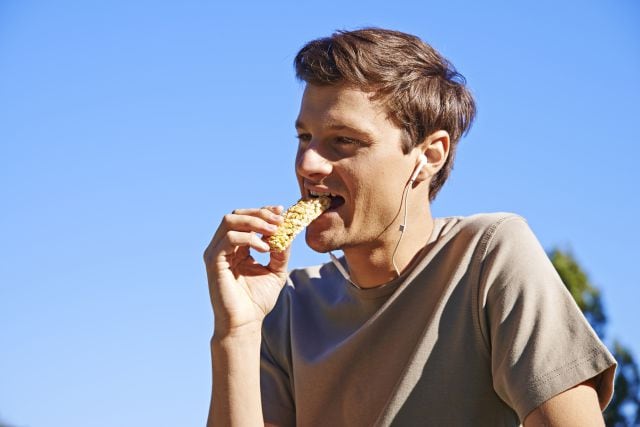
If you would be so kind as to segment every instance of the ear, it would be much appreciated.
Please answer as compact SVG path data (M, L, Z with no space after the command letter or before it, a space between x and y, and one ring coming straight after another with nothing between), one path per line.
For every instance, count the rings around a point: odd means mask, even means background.
M450 137L447 131L443 130L438 130L425 138L424 142L416 147L415 149L421 152L416 154L424 154L427 158L428 162L422 169L416 179L416 183L426 180L437 174L439 170L443 167L449 155L450 143Z

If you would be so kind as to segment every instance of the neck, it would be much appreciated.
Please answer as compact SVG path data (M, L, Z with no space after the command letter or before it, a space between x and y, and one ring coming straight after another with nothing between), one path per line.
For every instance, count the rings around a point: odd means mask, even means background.
M397 250L395 250L401 235L399 228L400 221L392 226L384 239L366 247L345 248L344 252L349 268L351 279L359 288L373 288L384 284L394 279L404 272L422 248L426 246L433 229L433 219L427 204L426 209L422 209L420 214L413 215L408 219L405 230Z

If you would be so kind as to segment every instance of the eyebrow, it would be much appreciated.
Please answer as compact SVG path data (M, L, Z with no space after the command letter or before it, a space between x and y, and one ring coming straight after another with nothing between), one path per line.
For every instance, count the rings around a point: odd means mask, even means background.
M360 129L347 125L339 123L329 124L326 129L337 131L346 130L351 131L360 135L371 141L374 139L372 133L366 130ZM297 119L295 122L296 129L301 129L307 128L301 120Z

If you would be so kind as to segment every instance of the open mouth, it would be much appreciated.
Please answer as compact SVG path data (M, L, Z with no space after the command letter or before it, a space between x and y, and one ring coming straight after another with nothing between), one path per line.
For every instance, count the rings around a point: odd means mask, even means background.
M322 196L329 197L331 201L331 204L328 211L336 209L341 206L346 202L343 197L332 193L326 192L317 192L309 190L308 192L309 196L313 198Z

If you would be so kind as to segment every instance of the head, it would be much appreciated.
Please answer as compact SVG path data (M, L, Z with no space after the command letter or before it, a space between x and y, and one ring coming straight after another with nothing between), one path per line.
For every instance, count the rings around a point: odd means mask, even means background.
M311 41L300 50L294 61L297 77L308 84L316 86L340 86L354 88L370 94L370 99L380 105L390 121L402 131L401 148L406 155L414 148L423 145L429 136L439 131L446 131L450 137L448 155L442 167L429 181L429 199L433 200L446 181L452 169L457 145L460 139L469 129L475 115L475 103L465 84L465 80L448 61L430 46L415 36L396 31L373 28L351 31L339 31L328 37Z

